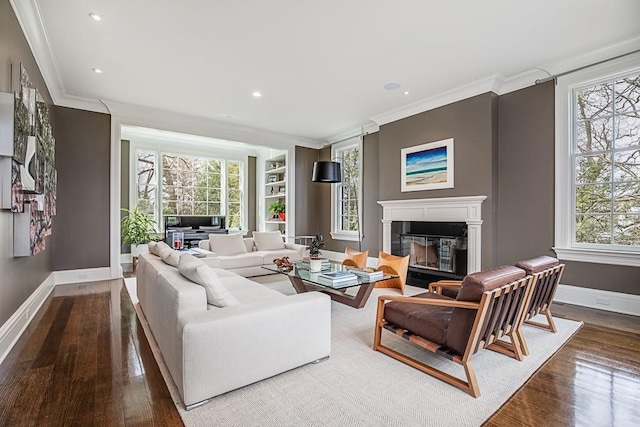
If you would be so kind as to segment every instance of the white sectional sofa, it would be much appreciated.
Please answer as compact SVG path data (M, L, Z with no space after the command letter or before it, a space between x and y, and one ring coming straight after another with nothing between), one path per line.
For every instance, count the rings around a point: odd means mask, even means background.
M209 267L225 269L245 277L250 277L270 274L274 272L261 268L265 264L272 264L274 259L288 257L290 261L297 261L301 260L306 249L304 245L293 244L283 242L280 232L253 232L254 238L243 238L238 234L223 235L217 234L211 234L208 240L199 241L199 248L205 256L203 260Z
M221 394L329 356L331 341L331 307L329 296L316 292L287 296L229 271L212 269L202 265L205 270L215 272L225 291L233 296L234 305L221 308L208 304L209 291L181 274L184 256L170 249L170 256L161 258L151 253L140 255L136 274L138 296L140 305L170 373L188 409ZM180 269L165 263L162 258L180 263ZM200 262L188 254L189 260Z

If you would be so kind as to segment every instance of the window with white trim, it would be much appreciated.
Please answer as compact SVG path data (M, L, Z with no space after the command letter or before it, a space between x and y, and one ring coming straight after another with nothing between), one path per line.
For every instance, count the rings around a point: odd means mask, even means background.
M640 58L636 57L592 68L558 80L556 91L556 243L555 249L561 259L622 265L640 265Z
M332 236L334 239L347 240L358 240L358 233L361 193L361 179L360 175L361 165L361 147L359 138L356 140L350 140L345 143L334 146L333 153L333 161L337 161L341 163L342 181L336 184L333 190L332 211Z
M161 228L163 223L161 219L163 215L177 215L184 216L191 215L201 216L226 215L226 228L241 228L243 207L243 161L208 158L200 156L158 152L140 149L136 151L137 190L135 202L143 211L153 214Z
M626 76L606 80L597 84L574 89L572 95L573 118L572 167L574 171L573 194L574 207L573 214L574 233L573 238L576 245L587 247L601 247L640 250L640 74L634 73Z

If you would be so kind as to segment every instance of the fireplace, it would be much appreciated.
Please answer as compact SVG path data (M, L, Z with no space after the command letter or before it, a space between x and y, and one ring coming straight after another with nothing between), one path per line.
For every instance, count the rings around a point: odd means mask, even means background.
M459 222L455 223L410 221L393 221L391 228L391 254L399 256L409 256L408 278L406 283L414 285L423 286L433 281L443 279L462 279L467 273L467 223Z
M439 278L456 278L481 270L481 205L487 196L460 197L383 201L378 202L383 208L383 252L409 255L413 262L412 272L421 280L414 280L415 284L422 285ZM425 271L430 266L434 267L431 272ZM429 279L435 272L439 273L433 279ZM421 270L416 270L421 267L426 267Z

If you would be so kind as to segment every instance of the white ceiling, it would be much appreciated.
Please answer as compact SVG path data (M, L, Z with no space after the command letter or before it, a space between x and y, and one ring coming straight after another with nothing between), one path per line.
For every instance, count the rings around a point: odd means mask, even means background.
M617 46L618 50L640 49L640 0L549 0L527 1L499 0L463 0L452 2L416 0L327 0L312 2L296 0L247 0L243 1L193 0L186 2L163 0L11 0L57 104L65 105L96 100L151 108L321 141L334 137L408 105L419 110L424 101L488 77L502 83L521 79L520 87L532 84L536 77L549 75L536 67L557 73L570 65L566 58L583 58L572 65L606 55L608 47ZM402 84L395 92L382 88L389 81ZM101 23L88 18L92 11L102 16ZM251 95L256 89L264 95L258 100ZM91 68L100 68L104 73L95 75ZM35 19L29 18L28 6L34 11Z

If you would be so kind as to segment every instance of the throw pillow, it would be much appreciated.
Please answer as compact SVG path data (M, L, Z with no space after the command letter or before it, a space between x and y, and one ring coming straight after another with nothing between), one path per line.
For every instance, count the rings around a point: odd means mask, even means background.
M164 250L164 256L161 258L163 262L174 267L178 267L180 257L184 254L179 251L175 250L169 250L168 252Z
M164 258L173 250L172 248L165 244L164 246L159 244L158 247L161 249L158 249L158 256L163 259Z
M149 252L155 255L157 255L157 253L158 245L157 247L158 242L152 241L148 242Z
M282 235L278 230L273 232L254 232L253 237L256 246L258 250L262 251L269 250L274 250L285 249L285 245L283 240Z
M219 307L226 307L238 305L239 301L229 292L223 286L221 280L213 270L207 266L200 260L190 254L186 253L179 258L178 271L185 277L191 281L204 287L206 292L208 303Z
M242 234L209 234L209 240L210 250L220 255L232 255L246 253L247 251Z

